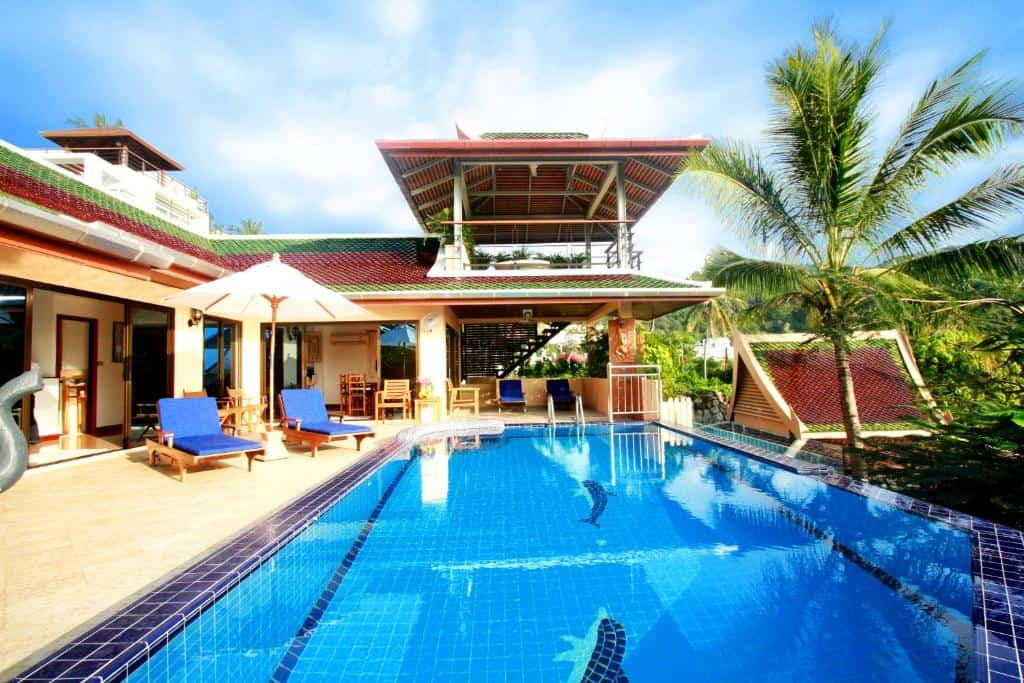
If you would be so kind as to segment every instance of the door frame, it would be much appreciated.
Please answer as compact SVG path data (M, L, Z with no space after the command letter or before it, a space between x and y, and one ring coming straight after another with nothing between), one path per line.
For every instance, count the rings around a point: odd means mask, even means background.
M89 386L87 396L85 433L95 435L97 414L97 396L99 387L98 366L98 318L61 314L56 315L56 350L55 367L58 378L62 376L62 359L63 325L65 321L86 323L89 327L89 347L88 351L89 375Z
M123 314L125 339L124 344L125 354L122 366L122 382L123 392L122 447L127 448L134 447L131 437L133 405L132 400L133 385L132 366L134 353L133 344L133 327L131 314L134 309L142 309L163 312L168 314L167 338L167 368L165 385L172 396L174 392L175 360L175 309L156 305L138 302L124 301L124 310Z

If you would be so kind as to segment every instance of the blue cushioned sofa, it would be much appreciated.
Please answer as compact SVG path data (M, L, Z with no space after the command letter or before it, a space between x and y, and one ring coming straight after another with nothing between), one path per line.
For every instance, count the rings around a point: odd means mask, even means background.
M240 438L234 435L235 426L231 425L221 425L216 401L213 397L191 398L165 398L158 401L157 406L160 425L154 439L146 439L150 465L154 465L159 457L165 457L177 464L181 481L185 480L185 473L188 468L205 461L245 455L248 459L248 468L251 472L253 458L264 451L263 443ZM228 435L225 430L233 432Z
M373 430L366 426L341 422L341 411L327 411L322 392L318 389L285 389L280 392L279 399L281 418L281 429L286 438L292 438L311 446L311 455L315 458L320 444L351 437L355 439L357 451L361 448L362 439L375 436Z

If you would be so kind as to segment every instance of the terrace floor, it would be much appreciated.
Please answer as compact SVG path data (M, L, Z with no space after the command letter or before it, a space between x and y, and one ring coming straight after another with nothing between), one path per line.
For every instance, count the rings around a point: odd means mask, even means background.
M189 471L183 485L170 465L149 467L144 448L119 451L86 459L29 470L19 483L0 498L0 681L18 672L25 665L139 594L144 593L220 543L355 462L360 456L351 442L322 447L318 458L308 458L308 450L294 445L288 460L253 463L252 473L247 471L244 457L220 461ZM509 423L547 423L546 409L532 408L526 411L482 409L480 418L500 418ZM398 420L375 424L377 439L364 441L364 453L413 423ZM572 421L572 412L559 411L558 421ZM602 421L602 415L588 411L587 420Z

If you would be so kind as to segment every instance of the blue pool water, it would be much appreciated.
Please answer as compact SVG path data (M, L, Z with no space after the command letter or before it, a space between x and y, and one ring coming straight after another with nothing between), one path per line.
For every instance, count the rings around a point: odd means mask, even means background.
M368 681L421 680L481 681L680 680L705 681L953 681L966 675L971 593L969 538L964 533L724 449L653 426L617 427L594 425L581 435L575 429L511 428L501 437L429 443L410 458L389 462L129 675L131 681Z

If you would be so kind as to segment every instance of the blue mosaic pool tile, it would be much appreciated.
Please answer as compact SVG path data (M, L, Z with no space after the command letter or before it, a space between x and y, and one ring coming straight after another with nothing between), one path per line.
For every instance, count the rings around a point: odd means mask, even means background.
M975 628L975 679L989 683L1024 683L1024 532L881 488L837 472L831 468L822 466L814 471L801 470L792 464L788 467L778 460L794 461L770 452L758 453L747 444L704 434L695 435L671 425L660 425L667 429L693 436L785 467L800 474L806 474L837 488L889 505L922 517L944 523L967 532L972 545L972 574L974 585L974 611L972 618Z

